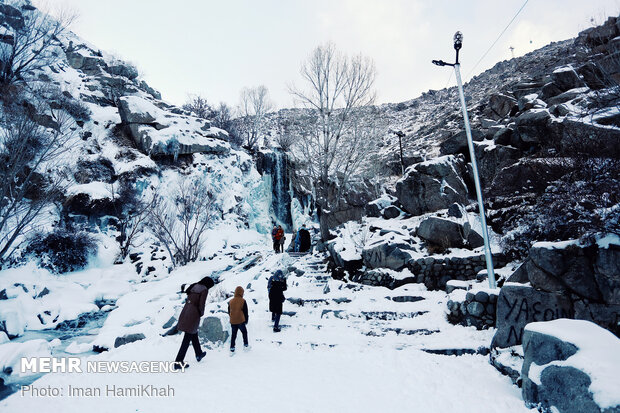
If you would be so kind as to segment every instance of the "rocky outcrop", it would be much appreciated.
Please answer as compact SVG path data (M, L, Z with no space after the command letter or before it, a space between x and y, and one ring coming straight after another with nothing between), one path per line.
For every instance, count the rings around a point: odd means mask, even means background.
M525 330L523 340L524 359L521 373L523 399L528 407L537 407L541 412L582 413L620 412L620 402L617 396L617 373L620 369L620 341L609 332L589 322L577 320L557 320L550 322L541 322L529 324Z
M421 222L416 232L418 236L433 244L438 245L444 248L468 248L470 249L479 247L483 245L483 239L479 234L472 230L469 223L462 224L454 221L435 217L430 217Z
M411 255L407 252L410 248L409 244L393 243L383 239L382 241L371 245L363 249L362 254L363 261L366 266L371 269L378 268L389 268L397 271L403 269L411 258Z
M175 156L201 152L219 154L227 154L230 150L230 146L227 142L228 134L223 130L213 127L206 120L190 116L178 115L162 110L153 102L139 96L126 96L120 98L118 107L121 120L140 149L145 153L153 155L170 155Z
M526 260L509 279L507 284L502 288L498 304L498 330L493 340L493 346L507 347L521 343L523 327L529 322L553 320L559 318L574 318L592 321L620 336L620 329L617 322L620 316L620 247L616 237L607 236L616 240L612 242L581 245L576 241L559 243L537 243L532 247ZM523 285L515 282L530 284Z
M501 288L498 300L497 309L497 321L496 326L497 330L490 346L504 348L522 344L524 327L529 323L539 321L548 321L560 318L573 318L572 304L569 298L562 295L538 290L526 285L507 283Z
M484 114L497 120L505 118L510 115L515 113L517 109L517 101L513 97L502 94L495 93L490 96L489 100L488 111Z
M421 162L410 167L403 178L396 183L396 196L405 211L414 215L420 215L427 212L431 212L447 208L455 202L463 204L467 202L467 188L463 180L464 172L464 162L462 158L450 155L437 158L432 161Z
M450 137L441 143L440 148L440 155L453 155L462 154L468 158L469 156L467 138L466 133L464 130ZM471 131L472 135L472 140L477 142L482 141L484 137L483 133L475 129Z

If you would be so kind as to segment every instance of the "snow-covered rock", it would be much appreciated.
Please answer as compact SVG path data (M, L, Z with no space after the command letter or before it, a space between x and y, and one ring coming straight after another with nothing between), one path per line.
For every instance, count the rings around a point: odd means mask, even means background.
M554 321L530 323L526 326L523 339L524 359L522 370L522 386L523 398L528 406L541 408L544 412L556 412L563 413L576 412L583 413L616 412L620 411L620 392L618 392L618 371L620 371L620 339L608 331L588 321L560 319Z
M404 177L396 183L396 195L400 203L406 211L414 215L418 215L447 208L454 203L466 203L467 188L463 179L465 166L462 158L451 155L447 155L432 160L419 163L408 168Z
M211 126L210 122L203 119L191 116L175 114L160 109L152 102L142 97L136 96L124 96L119 99L119 112L122 122L127 125L131 135L143 152L155 155L180 155L200 152L220 154L226 154L231 150L227 142L228 138L227 132Z

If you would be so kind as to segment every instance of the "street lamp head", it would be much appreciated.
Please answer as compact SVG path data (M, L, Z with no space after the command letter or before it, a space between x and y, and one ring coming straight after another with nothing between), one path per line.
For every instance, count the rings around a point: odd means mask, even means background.
M444 66L447 64L441 60L432 60L432 63L438 66Z
M463 36L462 32L458 31L457 31L454 36L454 47L456 51L460 50L462 46Z

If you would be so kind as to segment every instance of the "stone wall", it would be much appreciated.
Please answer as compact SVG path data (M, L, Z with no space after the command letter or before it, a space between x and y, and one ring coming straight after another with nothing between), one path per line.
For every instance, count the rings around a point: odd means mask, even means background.
M351 276L352 281L371 286L381 286L393 289L409 283L423 283L429 290L445 290L447 282L451 280L476 280L479 272L486 269L486 263L484 254L466 257L427 257L408 261L405 267L411 272L412 276L399 279L395 279L389 270L384 268L369 269ZM505 257L500 254L493 254L494 267L502 267L507 263Z
M416 282L424 283L427 288L431 290L446 290L446 283L450 280L475 280L479 272L486 269L485 255L481 255L465 257L452 257L440 258L426 257L411 261L407 264L407 268L416 276ZM493 254L494 267L503 267L507 262L506 258L500 254Z
M452 299L447 302L449 312L447 317L449 322L466 326L473 326L479 329L484 329L495 326L496 305L499 293L499 289L495 290L490 290L468 291L465 296L465 300Z

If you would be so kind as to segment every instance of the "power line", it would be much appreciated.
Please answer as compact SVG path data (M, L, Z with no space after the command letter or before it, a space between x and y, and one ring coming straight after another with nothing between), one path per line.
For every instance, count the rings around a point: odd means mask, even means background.
M526 0L519 10L516 13L510 21L506 26L501 32L496 39L491 45L477 62L472 69L468 72L467 77L469 77L475 69L487 55L490 51L495 45L521 12L529 1L530 0Z

